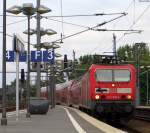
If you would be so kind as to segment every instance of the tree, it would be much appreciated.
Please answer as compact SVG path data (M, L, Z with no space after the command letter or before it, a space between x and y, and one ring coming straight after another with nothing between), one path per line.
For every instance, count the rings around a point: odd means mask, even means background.
M128 44L127 44L124 46L118 48L117 52L118 58L123 62L121 63L125 63L128 64L126 63L133 64L137 69L137 63L139 63L139 66L143 66L145 67L144 69L140 69L140 73L142 74L138 75L140 76L140 91L141 103L145 104L146 102L146 97L147 81L145 80L147 77L146 73L144 74L143 75L142 72L147 71L147 66L150 66L150 52L149 48L147 44L142 42L143 43L133 44L132 46ZM150 83L150 78L149 80ZM139 56L139 60L138 58ZM150 77L150 75L148 76Z

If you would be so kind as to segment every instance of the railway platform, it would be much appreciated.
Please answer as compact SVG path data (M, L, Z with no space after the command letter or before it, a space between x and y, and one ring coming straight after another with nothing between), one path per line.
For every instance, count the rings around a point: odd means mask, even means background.
M31 118L26 118L25 115L26 114L23 110L20 114L20 116L18 121L16 121L15 113L7 113L8 125L6 126L0 126L0 133L125 133L125 132L118 129L112 127L104 123L99 121L84 113L76 109L69 108L61 106L56 106L56 108L54 109L50 109L46 115L31 115Z

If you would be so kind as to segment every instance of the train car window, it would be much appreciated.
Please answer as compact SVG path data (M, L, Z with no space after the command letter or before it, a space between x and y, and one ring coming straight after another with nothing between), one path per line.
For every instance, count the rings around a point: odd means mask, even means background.
M114 81L121 82L126 82L130 81L130 71L128 70L114 70Z
M105 69L101 70L103 69L98 69L97 71L96 69L95 77L96 81L98 81L107 82L112 81L112 70L103 70Z

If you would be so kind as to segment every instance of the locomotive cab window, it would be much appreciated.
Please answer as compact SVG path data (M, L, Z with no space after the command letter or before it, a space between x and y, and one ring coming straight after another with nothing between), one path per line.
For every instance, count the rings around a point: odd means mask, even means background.
M129 82L130 80L130 71L126 69L97 69L95 73L95 80L99 82Z
M130 80L130 71L128 70L114 70L114 81L121 82L129 82Z
M110 81L111 83L112 79L112 70L106 70L98 69L97 71L96 69L95 77L96 81L103 81L106 82L104 81L109 82Z

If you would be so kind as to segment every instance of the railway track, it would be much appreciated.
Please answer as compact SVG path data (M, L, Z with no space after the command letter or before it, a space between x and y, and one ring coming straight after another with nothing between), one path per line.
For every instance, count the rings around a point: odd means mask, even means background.
M138 107L137 109L136 107L135 114L134 119L133 119L130 121L129 121L127 125L126 125L122 128L123 130L128 132L129 133L150 133L150 123L149 125L150 119L150 114L149 116L150 112L150 107Z
M142 107L144 108L137 108L135 112L135 116L131 121L131 122L124 124L118 123L116 124L111 122L107 122L103 121L104 122L112 126L122 130L128 133L150 133L149 131L150 127L149 123L150 121L150 108ZM97 119L102 121L102 119L101 120L98 116L94 116L96 119L97 117ZM143 128L145 129L142 129Z
M140 107L138 108L136 108L135 115L135 117L133 118L140 120L146 121L150 122L150 108L143 107L145 108Z
M16 110L16 106L7 106L6 109L7 112L14 111ZM18 108L20 109L24 109L25 107L26 106L22 105ZM2 107L0 107L0 114L2 111Z

